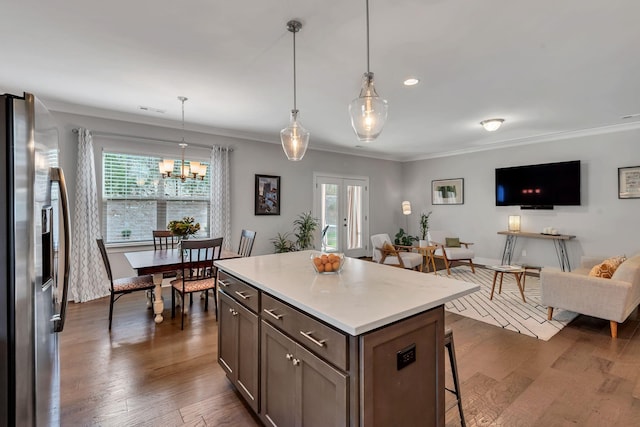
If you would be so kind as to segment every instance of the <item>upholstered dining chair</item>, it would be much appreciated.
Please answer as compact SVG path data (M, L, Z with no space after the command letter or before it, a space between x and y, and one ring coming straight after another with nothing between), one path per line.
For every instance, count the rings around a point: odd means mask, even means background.
M438 258L444 261L448 276L450 273L450 265L452 261L463 262L468 262L473 273L475 273L474 265L472 260L474 256L474 252L468 247L474 244L460 241L456 234L446 230L434 231L428 230L428 236L429 244L437 247L433 254L434 258Z
M252 249L256 235L256 232L254 231L243 229L241 233L240 241L239 245L238 254L242 257L247 257L251 255Z
M176 245L179 241L177 236L176 236L169 230L154 230L152 231L154 242L154 250L175 249Z
M171 317L175 318L176 294L180 296L182 301L181 308L181 329L184 329L184 321L186 300L184 295L196 292L203 292L205 303L205 311L208 311L208 291L212 290L214 299L216 319L217 321L217 298L216 289L217 279L216 269L213 264L215 260L220 259L222 248L223 237L218 238L195 240L183 240L181 244L181 265L180 269L181 275L176 279L171 281L172 289L172 310Z
M404 268L422 271L422 264L423 258L420 253L412 252L408 247L393 245L388 234L380 234L372 235L371 240L373 249L372 258L373 261L381 264L398 266Z
M149 275L138 276L114 279L112 273L110 263L103 239L96 239L98 246L100 250L108 278L110 282L110 296L109 319L109 330L111 330L112 325L113 309L115 302L122 296L126 294L138 291L151 291L154 289L153 276ZM149 295L153 295L152 291Z

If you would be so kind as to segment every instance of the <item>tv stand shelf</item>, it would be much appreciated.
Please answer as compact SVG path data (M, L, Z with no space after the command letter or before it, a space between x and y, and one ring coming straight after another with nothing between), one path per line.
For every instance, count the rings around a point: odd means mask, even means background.
M529 232L500 231L496 234L505 235L506 239L502 257L502 264L510 265L517 238L519 237L543 239L552 240L554 244L559 264L563 272L564 271L571 271L570 261L569 260L566 247L566 241L573 239L577 236L571 235L535 233Z

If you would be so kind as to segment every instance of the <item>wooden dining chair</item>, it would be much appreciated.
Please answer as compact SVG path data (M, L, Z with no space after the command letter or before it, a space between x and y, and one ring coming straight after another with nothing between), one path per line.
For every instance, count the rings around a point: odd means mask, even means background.
M251 255L253 245L255 240L256 232L254 231L243 229L241 235L239 246L238 253L241 257L247 257Z
M216 321L218 316L217 309L217 298L216 289L217 279L216 269L213 264L215 260L221 259L222 246L223 238L195 240L183 240L181 244L181 266L180 268L181 276L171 282L172 288L172 310L171 317L175 318L176 294L180 296L182 301L181 308L181 331L184 327L184 321L186 300L185 295L190 295L195 292L203 292L205 303L205 311L208 311L208 291L212 289L214 298Z
M122 295L138 291L152 291L155 286L153 282L153 275L147 275L113 279L112 272L107 252L104 244L103 239L96 239L99 248L102 256L105 267L110 283L110 296L109 319L109 330L111 330L112 323L113 309L115 303Z
M175 249L176 245L179 241L177 236L176 236L169 230L153 230L154 250Z

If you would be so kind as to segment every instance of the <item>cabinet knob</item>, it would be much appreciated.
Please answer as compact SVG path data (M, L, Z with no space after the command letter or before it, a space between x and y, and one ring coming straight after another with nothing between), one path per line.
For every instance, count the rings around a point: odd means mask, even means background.
M287 353L285 357L286 357L287 360L291 360L293 359L293 355L288 353Z
M298 366L300 364L300 360L295 358L294 359L293 357L292 362L294 366Z
M229 312L233 315L231 316L237 316L238 314L238 312L232 308L229 308Z

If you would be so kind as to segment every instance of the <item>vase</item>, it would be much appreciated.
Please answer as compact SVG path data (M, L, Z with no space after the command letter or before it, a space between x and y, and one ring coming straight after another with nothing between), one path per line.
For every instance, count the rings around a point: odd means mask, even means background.
M428 246L428 241L426 240L421 240L423 239L419 240L419 247L424 247Z

